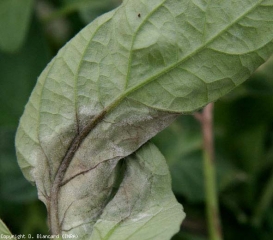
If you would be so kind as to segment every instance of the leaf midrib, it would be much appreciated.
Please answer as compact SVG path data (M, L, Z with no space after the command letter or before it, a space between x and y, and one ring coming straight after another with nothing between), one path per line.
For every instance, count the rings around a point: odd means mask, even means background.
M162 76L166 74L174 69L184 62L186 61L205 48L225 32L230 28L237 23L243 18L257 7L264 0L260 0L254 5L231 23L229 24L218 33L211 37L207 42L203 44L195 50L190 53L179 61L167 67L162 71L141 82L141 83L137 85L127 89L124 93L115 99L104 110L108 113L114 109L124 99L141 88L157 79ZM170 111L176 113L181 113L178 111ZM135 40L135 38L132 39ZM129 70L128 73L130 72ZM162 111L164 110L163 108Z
M256 8L263 0L260 0L243 14L239 17L229 24L218 33L216 34L212 37L205 43L198 47L198 48L187 55L179 61L165 68L164 70L145 80L138 85L132 87L125 91L124 94L117 98L116 101L120 101L117 99L121 98L123 99L137 90L152 82L162 76L166 74L174 69L184 62L186 61L205 48L215 40L219 37L230 28L237 23L243 18ZM115 101L114 99L113 104Z

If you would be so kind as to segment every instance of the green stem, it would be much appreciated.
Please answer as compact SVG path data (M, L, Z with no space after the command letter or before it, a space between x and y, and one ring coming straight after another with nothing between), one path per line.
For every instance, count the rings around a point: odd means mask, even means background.
M208 226L209 234L209 240L222 240L222 233L220 220L216 182L215 170L214 157L213 132L213 103L211 103L206 106L201 114L195 114L196 118L200 121L202 127L203 141L203 162L205 182L206 208Z
M259 227L262 221L262 219L266 210L267 210L271 203L273 198L273 170L270 178L262 194L262 196L254 212L254 217L253 215L252 221L253 225Z

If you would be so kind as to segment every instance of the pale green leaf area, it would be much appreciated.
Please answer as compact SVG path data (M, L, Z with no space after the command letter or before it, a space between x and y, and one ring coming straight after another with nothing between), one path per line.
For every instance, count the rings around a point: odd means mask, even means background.
M116 222L126 210L126 202L121 203L122 210L114 202L121 198L131 203L136 201L144 175L150 181L156 178L156 173L146 172L139 158L130 166L131 155L148 140L171 123L179 114L192 112L219 98L247 79L253 71L269 57L273 50L273 1L244 0L240 1L156 0L126 0L119 8L98 18L85 28L59 51L40 76L22 116L16 137L16 143L18 162L26 178L37 185L39 198L45 203L49 212L49 220L53 234L59 232L78 233L81 239L87 238L93 234L100 234L103 239L119 236L124 230L128 236L124 239L134 239L134 235L129 235L129 231L145 232L153 239L167 239L159 222L167 221L174 208L155 198L151 201L149 197L160 196L162 189L155 187L156 192L140 198L143 202L128 211L134 218L123 220L121 225ZM133 182L140 185L134 185L125 194L121 191L131 180L126 183L120 180L121 171L120 160L125 158L128 164L123 177L126 181L132 165L137 169L142 169ZM177 231L183 215L180 206L180 213L172 219L172 224L164 226L169 237ZM150 217L143 217L140 206L145 203L151 208L144 213L154 215L152 221L137 228ZM157 158L146 146L143 151L147 160ZM133 225L131 220L135 218L142 220ZM108 223L114 214L116 221ZM162 209L156 208L162 204Z
M10 238L8 239L15 239L10 237L13 235L11 233L7 227L1 219L0 220L0 235L4 235L5 236Z
M0 3L0 50L9 52L13 52L19 49L22 45L24 41L27 32L30 19L34 2L33 0L1 0Z
M134 154L127 158L124 162L126 171L124 178L117 193L113 199L106 207L101 217L94 226L94 230L91 237L92 240L109 239L115 240L124 239L130 239L134 240L143 239L170 239L174 232L177 232L180 227L178 223L184 218L185 214L181 212L181 206L177 202L171 190L171 181L167 165L164 158L154 145L150 143L146 145Z

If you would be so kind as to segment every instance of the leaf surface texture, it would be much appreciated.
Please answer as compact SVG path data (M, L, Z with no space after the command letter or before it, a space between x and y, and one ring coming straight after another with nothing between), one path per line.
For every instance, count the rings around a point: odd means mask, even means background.
M143 214L141 204L129 210L131 215L120 223L111 216L122 219L129 211L124 204L119 211L119 200L126 197L123 189L129 188L132 199L128 198L128 206L134 202L138 193L142 201L152 205L151 210L158 205L163 205L165 210L158 211L158 217L162 211L167 211L166 216L177 207L168 206L163 198L150 202L153 194L141 196L142 173L152 188L157 189L155 195L160 195L161 190L152 179L156 179L156 172L145 172L144 160L134 155L135 161L130 160L132 154L144 154L146 163L161 158L147 147L137 151L144 143L172 122L178 114L192 112L219 98L247 79L253 71L269 57L273 49L273 1L245 0L241 1L163 0L127 0L118 8L98 18L85 28L63 47L42 73L32 94L21 119L16 138L18 161L26 178L36 184L40 198L47 206L53 221L57 221L63 232L78 233L83 240L97 235L102 239L122 239L117 237L124 230L128 236L123 239L138 239L128 233L136 227L130 221ZM168 239L176 231L170 230L165 234L151 237L150 239ZM161 232L162 228L155 216L146 226L157 226L157 231ZM133 166L144 171L139 174L127 177ZM179 216L173 222L177 230L183 216L181 207ZM125 158L126 166L123 176L120 160ZM139 183L139 186L126 187L130 182ZM147 228L138 231L154 231L152 227ZM140 222L143 223L148 219L144 217ZM168 195L171 203L174 198Z
M9 238L10 239L16 239L13 237L11 237L12 235L8 228L7 227L1 219L0 220L0 234L3 234L4 236Z

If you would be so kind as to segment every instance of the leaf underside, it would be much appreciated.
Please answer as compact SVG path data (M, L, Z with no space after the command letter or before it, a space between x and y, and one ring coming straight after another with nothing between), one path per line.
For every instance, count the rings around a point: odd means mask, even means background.
M8 228L7 227L1 219L0 220L0 235L4 235L6 237L10 239L14 239L15 238L11 237L12 235Z
M168 239L176 232L183 217L182 209L175 201L170 189L169 180L162 180L161 175L146 168L150 163L154 170L160 165L162 169L166 168L157 150L150 144L137 151L144 143L172 122L178 114L192 112L219 98L247 79L253 71L267 59L273 50L273 1L244 0L240 1L164 0L126 0L119 8L100 17L85 28L66 45L60 51L42 73L26 107L16 135L16 145L19 164L26 178L37 185L39 198L47 205L52 232L77 233L81 239L140 239L138 233L150 236L142 239ZM123 168L120 161L125 158ZM165 178L170 178L165 171Z

